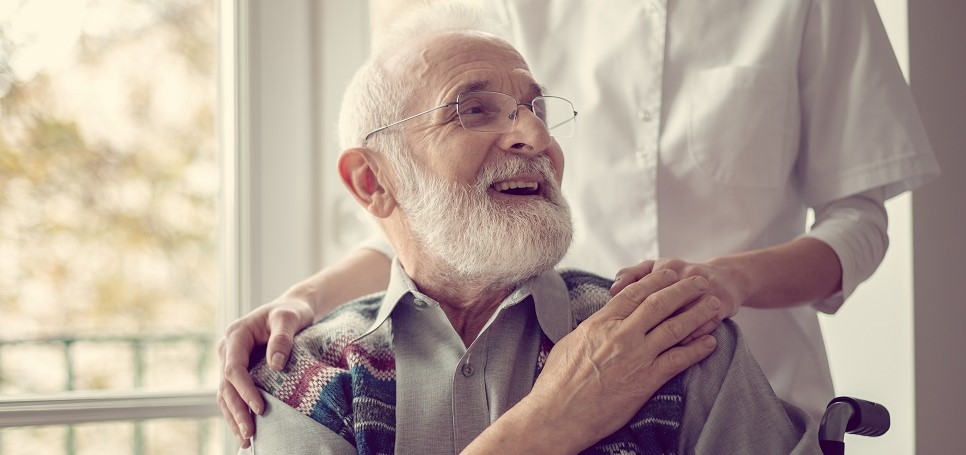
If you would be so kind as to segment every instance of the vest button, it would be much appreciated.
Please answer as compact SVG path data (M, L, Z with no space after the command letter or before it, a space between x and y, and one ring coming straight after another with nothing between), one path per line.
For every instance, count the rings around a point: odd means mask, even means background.
M461 369L462 374L466 377L470 377L474 375L475 370L473 366L469 364L464 364Z

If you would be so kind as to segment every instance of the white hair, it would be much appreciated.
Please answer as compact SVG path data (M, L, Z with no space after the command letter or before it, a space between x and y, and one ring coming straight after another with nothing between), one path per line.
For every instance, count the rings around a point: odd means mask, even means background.
M483 31L496 30L495 25L485 19L478 5L464 1L438 1L424 2L396 21L385 34L381 44L356 72L345 91L339 118L339 140L341 149L362 146L366 133L404 118L417 83L410 80L404 80L404 75L386 65L387 60L398 53L406 43L453 31ZM368 148L384 153L397 171L400 166L400 159L408 158L405 143L396 128L390 128L372 136L366 144Z

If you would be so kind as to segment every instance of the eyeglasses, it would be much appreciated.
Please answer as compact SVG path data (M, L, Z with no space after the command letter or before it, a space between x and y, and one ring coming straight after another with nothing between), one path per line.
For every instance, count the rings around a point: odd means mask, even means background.
M503 133L509 131L518 116L519 106L527 106L546 126L551 136L568 138L574 134L576 113L571 102L564 98L553 96L537 96L529 103L522 103L512 96L501 92L485 91L470 91L459 94L456 100L430 109L376 129L366 134L363 141L363 147L372 135L412 119L437 110L455 105L460 122L463 128L470 131Z

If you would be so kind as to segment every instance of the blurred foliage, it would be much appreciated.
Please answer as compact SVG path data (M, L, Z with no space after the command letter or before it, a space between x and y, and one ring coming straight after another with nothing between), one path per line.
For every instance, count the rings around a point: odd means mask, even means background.
M214 331L217 312L217 204L219 185L215 114L216 86L216 1L114 1L88 1L88 8L126 25L99 29L85 25L73 43L74 59L68 67L46 68L24 80L14 79L5 94L0 94L0 340L86 334L127 334ZM0 76L16 74L13 62L26 45L10 39L9 23L0 22ZM18 377L19 386L29 390L30 377ZM11 375L1 376L10 386Z

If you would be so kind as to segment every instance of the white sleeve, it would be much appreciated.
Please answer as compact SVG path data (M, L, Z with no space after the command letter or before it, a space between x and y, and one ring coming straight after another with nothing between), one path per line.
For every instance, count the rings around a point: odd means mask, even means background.
M815 208L815 222L806 236L817 239L829 245L838 256L842 269L842 287L841 291L814 304L815 308L827 314L834 314L860 283L869 278L882 261L889 245L887 213L884 206L885 192L884 188L877 188L855 195L838 200Z
M806 205L816 207L875 188L884 188L884 200L915 188L935 178L940 173L909 88L902 74L873 0L812 0L804 33L799 63L799 95L802 107L801 142L805 152L798 158L797 171Z

